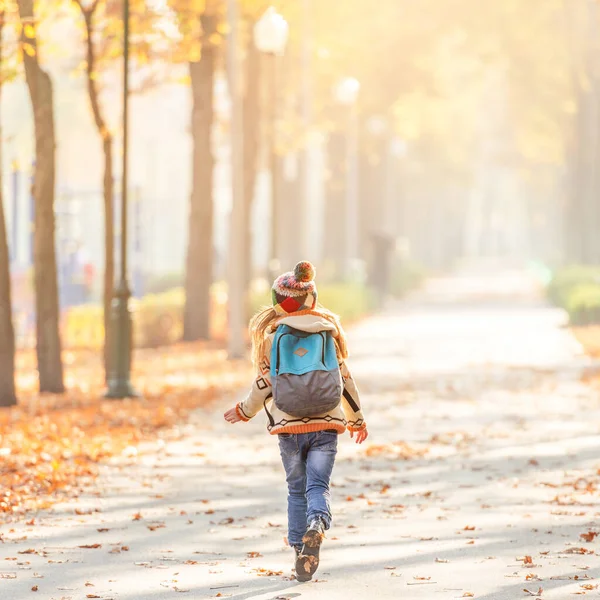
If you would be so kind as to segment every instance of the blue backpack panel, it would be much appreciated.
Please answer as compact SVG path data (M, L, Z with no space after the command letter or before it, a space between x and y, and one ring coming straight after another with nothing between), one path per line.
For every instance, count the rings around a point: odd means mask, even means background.
M310 333L297 330L286 325L282 325L277 328L273 343L271 355L271 378L274 402L277 408L289 415L300 418L319 416L336 408L340 403L343 391L343 385L335 347L335 342L330 332L324 331L316 333Z

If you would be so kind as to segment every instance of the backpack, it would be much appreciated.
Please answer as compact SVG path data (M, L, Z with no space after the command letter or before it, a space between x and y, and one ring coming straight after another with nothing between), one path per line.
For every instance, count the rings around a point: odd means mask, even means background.
M285 413L298 418L317 416L335 409L340 404L343 391L343 385L333 336L328 330L315 333L304 332L281 324L277 329L273 342L271 354L271 379L274 402L277 408Z

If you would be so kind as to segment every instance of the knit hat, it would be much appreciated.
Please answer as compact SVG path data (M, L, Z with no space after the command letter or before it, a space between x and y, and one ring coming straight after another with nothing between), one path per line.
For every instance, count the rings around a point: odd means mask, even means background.
M316 272L315 268L310 262L304 261L297 264L293 272L287 272L278 277L275 281L272 288L272 299L274 308L276 312L282 315L288 315L299 311L315 309L317 302L317 289L314 280Z

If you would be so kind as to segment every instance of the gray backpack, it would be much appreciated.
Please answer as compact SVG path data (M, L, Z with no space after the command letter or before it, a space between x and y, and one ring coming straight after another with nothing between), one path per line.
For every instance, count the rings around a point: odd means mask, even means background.
M329 412L339 405L343 392L343 385L335 347L335 342L330 332L307 333L282 324L277 330L273 342L271 357L271 378L274 402L277 408L289 415L300 418L313 417Z

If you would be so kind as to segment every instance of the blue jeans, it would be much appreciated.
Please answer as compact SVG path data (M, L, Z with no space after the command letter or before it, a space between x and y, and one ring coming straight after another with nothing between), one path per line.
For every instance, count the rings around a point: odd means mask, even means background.
M299 434L279 434L279 446L288 486L288 541L291 546L301 547L303 537L311 520L318 516L324 521L325 529L329 529L331 522L330 497L330 480L337 451L338 433L324 430Z

